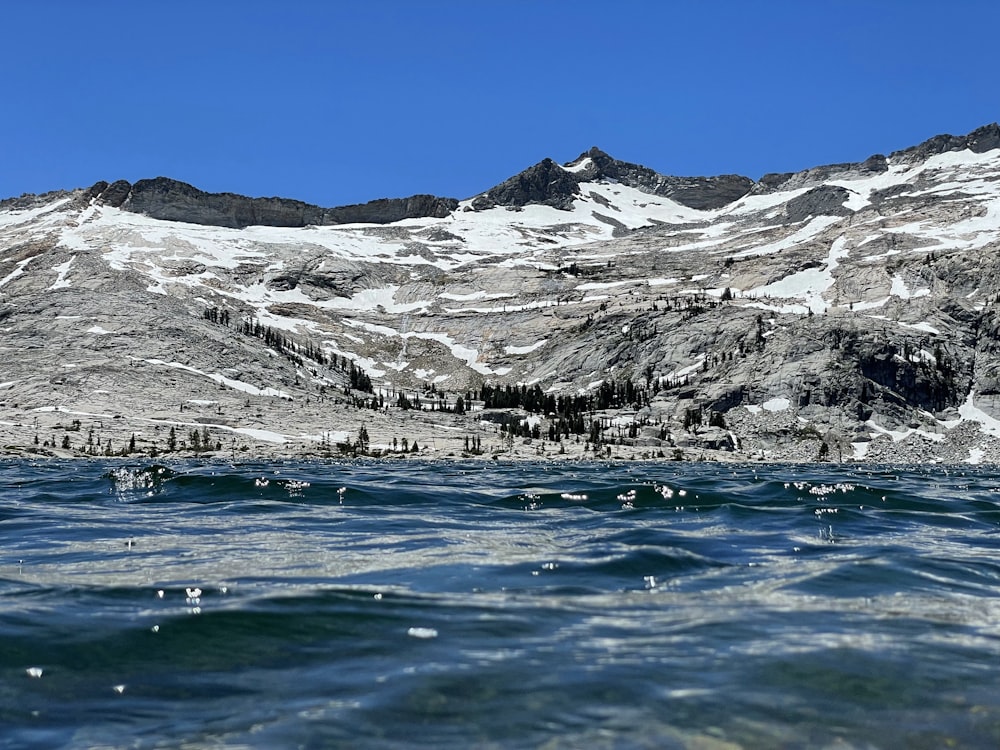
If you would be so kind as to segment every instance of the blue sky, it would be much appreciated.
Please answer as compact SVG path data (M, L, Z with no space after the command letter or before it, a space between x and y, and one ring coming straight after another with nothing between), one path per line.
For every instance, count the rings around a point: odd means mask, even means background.
M996 55L1000 5L993 0L698 0L586 0L232 1L39 0L3 4L0 52L0 197L89 185L100 180L171 176L206 190L289 197L329 206L425 192L462 198L478 193L547 156L564 163L595 144L615 157L676 175L744 174L752 178L904 148L941 132L964 133L1000 118Z

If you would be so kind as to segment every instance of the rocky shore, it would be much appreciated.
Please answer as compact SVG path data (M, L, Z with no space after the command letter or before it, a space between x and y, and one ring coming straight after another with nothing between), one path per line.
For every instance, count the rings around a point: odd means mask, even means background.
M544 434L549 422L519 410L471 410L464 414L387 408L377 411L318 401L296 405L283 399L244 399L236 398L188 401L175 411L165 406L142 418L120 412L113 403L89 405L88 411L29 409L0 415L0 458L125 458L131 460L185 458L256 460L365 457L386 460L437 460L572 461L589 460L889 464L1000 464L1000 438L983 433L978 422L965 422L935 434L915 429L895 433L851 434L844 426L812 422L786 409L779 411L738 407L727 412L725 428L696 426L661 437L664 424L659 418L636 430L634 438L611 428L600 443L592 445L584 434L554 440L510 435L495 421L499 418L535 423ZM633 422L634 413L605 411L593 417L626 426Z

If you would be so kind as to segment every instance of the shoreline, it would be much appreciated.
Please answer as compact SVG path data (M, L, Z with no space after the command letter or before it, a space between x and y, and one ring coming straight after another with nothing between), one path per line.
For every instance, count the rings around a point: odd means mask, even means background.
M174 459L282 460L365 459L389 462L413 459L441 461L590 462L701 462L755 464L880 465L885 464L1000 465L1000 438L986 432L982 424L968 420L933 434L917 429L892 431L871 423L832 424L821 415L791 410L772 412L737 406L726 412L723 425L683 427L666 413L640 423L632 410L612 410L590 413L586 419L607 425L596 444L586 434L554 434L558 420L517 409L472 409L463 413L390 407L375 410L310 401L290 403L280 399L259 399L252 405L221 390L228 400L184 401L175 406L151 393L145 409L126 410L108 396L78 400L71 407L9 404L0 413L0 458L169 460Z

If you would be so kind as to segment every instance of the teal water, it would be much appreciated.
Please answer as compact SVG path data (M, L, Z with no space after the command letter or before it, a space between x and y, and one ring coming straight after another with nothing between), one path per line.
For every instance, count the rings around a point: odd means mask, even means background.
M325 747L362 748L1000 748L1000 473L971 467L722 466L709 464L149 463L0 461L0 748Z

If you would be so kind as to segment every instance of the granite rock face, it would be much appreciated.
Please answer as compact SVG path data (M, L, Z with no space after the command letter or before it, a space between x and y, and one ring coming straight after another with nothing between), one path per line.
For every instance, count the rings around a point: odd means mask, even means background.
M461 454L474 436L498 456L630 457L1000 462L1000 130L993 124L965 136L940 136L886 156L762 178L671 178L592 149L570 163L542 162L472 199L460 202L424 196L329 209L286 200L210 194L162 177L0 201L0 449L89 455L136 440L144 452L166 449L168 432L207 428L230 455L322 454L364 429L386 451L405 436L435 455ZM491 388L505 394L499 405L484 396Z

